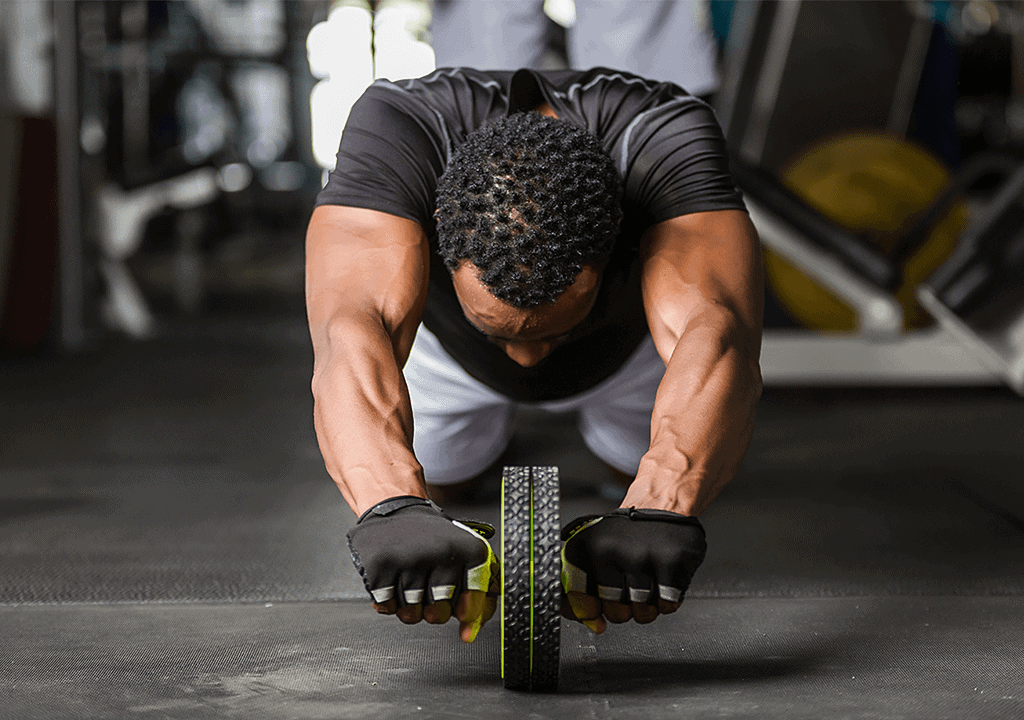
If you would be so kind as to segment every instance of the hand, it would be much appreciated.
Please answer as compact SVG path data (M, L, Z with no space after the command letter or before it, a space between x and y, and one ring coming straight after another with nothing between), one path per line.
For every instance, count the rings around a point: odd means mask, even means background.
M705 533L698 519L667 511L621 508L608 514L580 517L563 530L562 581L565 597L562 612L567 619L578 620L598 634L607 628L606 621L621 623L633 619L639 623L652 622L658 615L675 612L680 606L694 573L703 560L706 550Z
M460 638L465 642L472 642L483 624L494 615L499 585L498 561L485 537L493 536L493 528L481 523L468 524L450 519L431 501L410 496L404 496L379 503L365 513L347 535L353 560L373 601L373 607L381 614L395 614L403 623L412 624L425 620L430 623L444 624L454 615L460 621Z

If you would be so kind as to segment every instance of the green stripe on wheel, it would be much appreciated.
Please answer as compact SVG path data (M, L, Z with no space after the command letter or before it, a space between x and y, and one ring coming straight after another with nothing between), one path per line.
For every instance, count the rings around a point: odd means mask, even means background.
M557 688L559 660L560 586L560 553L557 467L519 467L509 466L504 469L502 484L502 606L501 611L502 675L505 688L522 690L551 691Z

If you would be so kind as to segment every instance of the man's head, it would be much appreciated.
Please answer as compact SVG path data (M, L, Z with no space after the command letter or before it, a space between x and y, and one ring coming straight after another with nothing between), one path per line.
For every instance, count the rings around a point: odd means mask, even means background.
M565 122L530 111L500 119L473 132L453 156L439 183L437 218L438 249L451 273L467 260L480 270L480 279L496 297L518 308L531 308L551 301L572 284L584 265L601 266L607 259L616 240L621 213L621 183L610 158L602 151L596 139L585 130Z
M575 318L575 325L585 317L596 296L601 270L614 246L621 217L621 183L610 158L601 149L596 139L581 128L531 111L503 118L474 131L454 154L439 183L437 218L438 249L453 278L467 318L494 340L535 342L561 336L553 334ZM496 316L502 312L508 321L502 326L473 321ZM522 364L535 364L536 351L525 362L506 347L508 354ZM537 326L540 317L549 319Z

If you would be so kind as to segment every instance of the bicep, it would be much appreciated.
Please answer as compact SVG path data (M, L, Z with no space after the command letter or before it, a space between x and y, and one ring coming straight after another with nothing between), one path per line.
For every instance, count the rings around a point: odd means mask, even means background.
M306 240L306 303L311 335L315 352L327 345L333 327L338 324L348 325L353 322L379 322L389 337L400 365L406 359L423 312L428 278L429 249L425 233L419 223L383 212L353 207L324 205L315 209L308 228Z
M763 276L760 244L755 230L746 213L738 210L723 210L683 215L651 226L644 239L643 297L649 326L660 355L667 363L680 338L689 325L707 312L735 324L736 342L745 344L754 361L759 355L763 308Z

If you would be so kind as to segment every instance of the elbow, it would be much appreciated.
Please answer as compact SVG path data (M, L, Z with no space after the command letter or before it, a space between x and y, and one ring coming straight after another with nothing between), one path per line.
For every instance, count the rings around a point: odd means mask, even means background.
M754 325L747 321L735 310L719 303L708 302L702 312L691 319L687 326L687 330L701 328L715 339L722 354L736 353L749 368L760 384L761 375L759 362L761 349L762 331L760 324Z
M761 334L760 329L753 329L740 321L737 317L733 316L733 320L728 327L728 331L723 334L723 343L733 355L741 377L741 384L748 389L751 406L755 406L759 401L763 392L763 377L760 364Z
M758 404L763 393L763 378L758 357L750 348L748 343L741 340L725 341L725 347L722 357L727 363L732 384L738 400L742 397L742 403L752 409Z
M719 354L724 359L728 358L736 387L742 388L747 394L751 407L756 406L763 393L763 377L760 364L761 332L759 327L753 328L742 320L739 315L722 306L717 306L711 314L708 326L717 345Z

